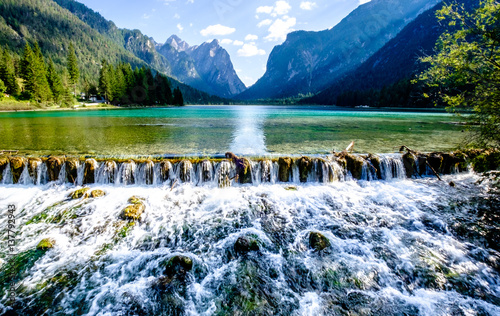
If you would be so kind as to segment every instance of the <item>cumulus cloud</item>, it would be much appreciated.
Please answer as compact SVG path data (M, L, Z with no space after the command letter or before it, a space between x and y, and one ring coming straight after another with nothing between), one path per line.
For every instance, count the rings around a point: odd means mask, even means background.
M222 24L219 24L215 25L211 25L204 29L199 32L203 36L219 36L228 35L234 33L237 29L233 28L221 25Z
M245 41L254 41L258 40L259 37L257 35L249 34L245 37Z
M233 40L229 39L223 39L219 42L222 44L232 44L233 42Z
M259 28L263 26L267 26L272 24L274 22L270 19L266 19L262 21L257 24L257 25Z
M234 46L243 46L244 44L244 42L237 40L236 39L233 43Z
M177 25L177 29L180 30L178 31L182 33L183 29L184 30L183 26L179 23Z
M261 6L256 9L256 13L260 13L269 14L274 17L276 17L282 15L286 15L291 9L292 8L288 2L283 0L282 0L275 2L275 6Z
M264 50L257 47L255 43L251 43L249 44L244 44L242 48L237 51L238 55L242 57L249 57L261 55L265 55L266 54Z
M301 2L300 7L303 10L311 10L317 6L318 5L314 2L306 1L305 2ZM362 1L364 1L362 0L360 0ZM364 0L365 1L367 0Z
M285 16L283 18L279 18L269 27L268 32L269 30L269 35L265 37L266 40L271 41L284 41L288 33L294 31L292 27L296 25L296 18Z
M271 14L273 11L274 7L272 6L261 6L256 9L257 14L258 13L260 13Z

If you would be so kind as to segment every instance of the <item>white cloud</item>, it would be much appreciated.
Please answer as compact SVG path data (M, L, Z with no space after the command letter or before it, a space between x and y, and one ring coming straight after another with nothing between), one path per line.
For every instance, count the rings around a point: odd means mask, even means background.
M314 2L306 1L305 2L301 2L300 7L303 10L311 10L318 5ZM360 0L363 1L365 0Z
M249 34L245 37L245 41L254 41L258 40L259 37L257 35Z
M283 19L279 18L269 27L268 32L269 30L269 35L265 37L266 40L271 41L284 41L286 38L287 34L293 31L295 31L291 28L296 25L296 18L285 16L284 15Z
M233 43L234 46L243 46L244 44L244 42L237 40L236 39Z
M151 16L152 15L144 14L143 14L142 18L145 19L149 19Z
M234 33L237 29L233 28L221 25L222 24L218 24L216 25L212 25L200 31L201 36L215 36L228 35Z
M179 23L177 25L177 29L180 30L178 31L182 33L183 29L184 30L183 26Z
M233 42L233 40L229 39L223 39L219 42L222 44L232 44Z
M264 20L257 24L257 25L259 28L263 26L267 26L272 24L274 22L270 19L266 19Z
M360 5L363 4L370 2L372 0L359 0L359 3Z
M237 51L238 55L242 57L249 57L261 55L265 55L266 54L264 50L263 49L259 49L254 43L249 43L251 44L244 44L242 48Z
M272 6L261 6L256 9L256 13L262 13L271 14L273 11L274 7Z
M177 12L174 16L174 19L180 19L181 18L179 14Z

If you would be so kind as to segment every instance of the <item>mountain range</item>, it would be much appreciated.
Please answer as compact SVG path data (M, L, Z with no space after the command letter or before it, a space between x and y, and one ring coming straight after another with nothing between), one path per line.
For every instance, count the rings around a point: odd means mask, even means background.
M398 34L405 26L419 15L439 2L439 0L374 0L361 5L335 26L331 29L318 32L299 31L290 33L284 43L274 48L270 55L264 76L254 85L237 97L240 99L269 99L293 97L300 95L314 94L326 88L345 73L356 68Z

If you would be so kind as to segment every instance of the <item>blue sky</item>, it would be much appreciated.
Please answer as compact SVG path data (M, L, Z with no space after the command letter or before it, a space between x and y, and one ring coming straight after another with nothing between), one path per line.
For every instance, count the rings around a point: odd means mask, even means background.
M174 33L191 45L198 45L206 41L218 39L231 56L235 69L242 80L248 87L264 74L268 57L274 46L281 44L286 39L286 34L294 30L318 31L331 28L359 5L371 0L271 0L256 0L252 1L234 0L77 0L103 15L106 19L114 21L118 27L141 30L145 34L154 38L157 42L162 43Z

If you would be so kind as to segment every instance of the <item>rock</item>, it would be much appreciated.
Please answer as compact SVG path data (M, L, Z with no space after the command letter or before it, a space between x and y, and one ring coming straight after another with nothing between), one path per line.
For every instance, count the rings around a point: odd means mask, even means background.
M170 258L165 264L164 262L165 269L164 273L167 277L180 276L185 276L186 274L187 273L193 269L193 260L191 260L191 258L184 256L177 256Z
M128 199L128 203L133 204L138 204L143 203L143 202L145 199L141 197L135 196L133 196Z
M259 244L257 240L251 237L243 236L245 237L239 237L235 243L234 245L234 249L235 253L239 255L243 255L248 253L252 251L259 251L260 249Z
M85 164L84 175L83 184L91 184L95 183L95 176L98 165L97 161L94 159L86 159Z
M112 160L109 160L104 162L104 166L105 176L106 176L105 181L110 183L111 184L115 183L116 172L118 168L116 162Z
M123 184L127 185L134 184L135 182L135 176L136 164L133 160L129 160L129 161L123 164L122 165L121 170L122 168L121 180Z
M284 182L288 182L290 181L290 177L292 173L292 169L293 161L291 158L287 157L280 157L278 161L279 169L278 174L279 172L279 181Z
M362 157L350 154L349 154L345 156L345 157L347 164L347 169L351 174L354 178L360 180L362 177L362 172L363 168L364 160Z
M88 196L88 191L91 189L87 187L85 187L80 189L79 189L73 192L70 196L73 199L87 198Z
M63 163L62 159L58 157L50 157L46 162L48 177L49 182L56 181L58 180L59 176Z
M377 179L382 179L380 157L377 156L372 154L369 154L368 158L370 162L372 165L376 170Z
M456 187L456 186L455 182L451 181L449 184L450 187Z
M212 175L213 171L212 164L209 160L204 160L201 164L201 181L204 182L208 182L212 181Z
M291 191L298 191L298 188L295 186L289 186L284 188L286 189L284 190Z
M28 159L28 171L30 176L34 181L36 184L39 175L38 171L38 167L43 163L41 159L39 158L32 158Z
M170 174L173 168L171 163L167 160L164 160L160 162L160 172L162 181L165 182L170 179Z
M66 175L68 182L75 184L76 184L78 177L78 168L80 164L80 161L76 158L67 158L66 161L65 165Z
M10 166L14 184L18 183L21 175L24 169L25 164L27 164L27 162L26 158L22 157L11 157L10 160Z
M4 180L3 179L3 175L4 171L8 165L9 163L9 161L7 157L0 157L0 181Z
M268 160L263 160L260 162L261 172L261 179L262 183L267 183L271 182L272 178L272 171L271 173L272 167L272 161Z
M179 163L179 177L182 182L187 183L191 182L191 173L193 168L192 163L188 160L184 160Z
M145 178L146 185L152 185L154 182L154 164L151 160L147 160L144 166Z
M311 232L309 236L309 244L310 248L315 250L316 251L321 251L331 246L330 241L323 235L317 232Z
M437 173L441 172L442 167L443 159L442 155L439 153L432 153L428 156L427 160L429 164Z
M411 178L414 174L416 171L416 165L415 156L411 153L409 152L404 155L403 156L403 162L405 169L407 177L407 178Z
M139 220L142 214L145 210L145 205L141 202L133 204L132 204L123 209L120 215L120 218L124 220L134 221Z
M107 194L104 191L100 190L94 190L90 192L90 197L93 198L97 198L105 196Z
M50 238L46 238L39 242L39 243L36 248L39 250L45 250L52 249L55 245L55 240Z
M313 165L313 164L312 160L308 157L301 157L298 162L299 170L299 174L300 182L304 183L307 182L307 179L312 169Z

